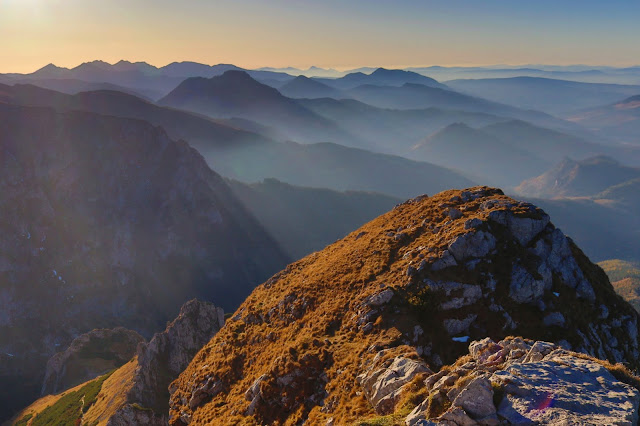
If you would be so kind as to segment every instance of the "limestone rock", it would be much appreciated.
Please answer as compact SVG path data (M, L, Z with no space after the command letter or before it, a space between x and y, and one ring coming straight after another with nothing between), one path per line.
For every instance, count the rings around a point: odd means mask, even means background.
M496 413L496 409L493 403L493 397L494 393L492 389L491 384L486 377L477 377L465 386L452 403L453 406L460 407L470 416L475 419L479 419L491 416Z
M469 344L469 352L473 360L453 370L461 376L455 380L450 380L441 372L430 377L424 384L434 396L434 390L448 397L451 407L436 418L428 419L426 414L430 404L431 397L419 404L404 421L409 425L419 425L422 421L445 425L547 424L605 424L609 425L637 424L640 411L640 392L635 388L616 379L603 362L591 357L568 351L553 343L517 338L506 339L497 343L488 338ZM461 381L467 381L460 391L453 386ZM439 378L433 388L428 385Z
M415 360L399 356L387 361L386 363L379 364L375 362L370 368L359 376L357 380L362 387L365 395L376 411L381 414L386 414L393 411L396 402L400 394L398 390L403 386L410 382L416 375L421 373L432 374L431 370L423 363Z
M443 325L446 331L449 335L454 335L459 334L465 332L473 321L477 318L477 314L472 314L462 319L446 319L443 321Z
M505 389L505 395L498 408L498 415L509 423L520 424L605 424L609 425L636 424L638 420L638 410L640 403L640 393L630 386L620 382L600 364L594 361L580 358L561 350L557 350L538 361L512 364L504 370L493 374L492 381L500 385L505 383L516 384L519 390L515 392Z
M522 265L514 264L512 268L510 289L509 294L513 300L519 303L526 303L535 301L542 297L550 282L545 283L545 281L535 279Z
M177 318L168 325L165 331L155 334L148 344L139 346L137 355L139 365L134 379L136 383L130 392L129 398L131 402L139 402L142 406L157 408L162 406L161 413L166 415L166 390L170 383L188 364L196 353L224 324L224 313L222 309L208 302L199 301L194 299L183 305ZM208 393L215 386L209 386Z
M107 422L107 426L120 426L143 425L153 426L154 425L162 425L165 419L157 414L152 410L140 406L135 404L126 404L117 411Z
M479 231L475 232L470 232L459 236L449 244L448 249L458 263L470 258L478 258L486 256L491 251L495 248L496 240L494 236L488 232Z

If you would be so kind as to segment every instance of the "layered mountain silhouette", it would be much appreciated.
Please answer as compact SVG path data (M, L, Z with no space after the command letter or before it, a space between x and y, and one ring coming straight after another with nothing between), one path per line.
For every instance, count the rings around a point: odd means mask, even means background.
M597 144L569 134L537 126L518 120L510 120L491 124L478 128L473 128L463 123L456 123L430 136L413 148L412 158L429 161L462 170L496 183L504 187L511 187L525 179L532 178L543 173L557 163L559 157L572 157L580 160L599 155L611 155L618 159L629 162L638 161L640 151L630 148Z
M299 259L312 252L320 250L401 202L402 199L372 192L352 191L342 192L320 188L308 188L287 184L274 179L266 179L262 182L250 184L233 181L229 183L234 193L256 217L280 245L285 249L292 259Z
M640 212L640 198L637 196L640 192L640 178L635 178L630 180L619 183L609 187L603 191L593 196L593 198L601 200L613 201L617 205L626 209L631 212L636 213Z
M302 142L319 142L332 141L353 143L354 138L334 123L310 111L271 87L258 82L242 71L227 71L221 76L209 79L201 78L188 78L159 102L159 104L192 111L217 118L245 118L276 127L288 138Z
M640 93L640 86L594 83L590 83L534 77L521 76L509 78L455 80L445 83L450 87L461 92L493 101L528 109L533 109L556 114L609 104L624 97Z
M413 149L414 159L427 160L459 169L465 170L473 176L481 176L483 180L504 186L508 186L510 182L517 182L535 175L549 166L547 162L538 156L489 133L474 129L462 123L455 123L430 136Z
M640 95L635 95L618 102L604 106L584 110L569 114L568 119L575 122L583 125L597 132L602 136L629 144L638 145L639 143L638 134L640 134Z
M388 86L402 86L408 83L440 88L446 88L446 86L429 77L414 72L396 69L392 70L383 68L379 68L370 73L358 72L350 73L341 78L331 79L324 79L316 78L315 80L319 81L329 86L339 89L351 89L363 85Z
M246 120L215 120L177 109L157 106L147 101L125 94L107 91L82 93L72 96L46 90L30 85L0 86L0 101L22 105L32 105L53 107L61 111L82 110L104 114L142 119L165 128L171 138L186 140L203 154L210 166L223 175L247 182L254 182L273 177L299 185L344 190L361 190L381 192L405 198L416 195L425 189L435 191L452 186L467 186L472 182L460 174L432 164L418 162L358 149L351 149L335 144L306 145L295 143L279 143L253 132L269 132L267 128ZM239 127L249 128L253 131L243 130ZM414 121L420 121L418 116Z
M525 195L550 198L561 197L593 196L612 186L636 179L640 177L640 169L625 166L610 157L599 156L577 161L567 158L561 162L552 169L537 177L523 182L516 190Z
M205 142L210 146L221 148L235 147L250 144L263 143L268 139L252 132L242 130L238 125L212 120L189 112L158 106L150 102L131 95L115 91L98 91L78 93L72 96L53 91L47 90L31 85L18 85L10 86L0 85L0 101L17 105L50 107L60 111L81 110L100 114L139 119L144 120L152 124L162 126L167 132L171 138L188 140L193 143Z
M39 391L46 361L53 353L67 346L74 337L94 328L128 327L148 336L175 315L183 302L194 297L216 301L227 309L234 309L255 286L287 263L289 258L236 197L223 179L209 168L201 155L184 142L175 142L161 129L142 121L82 112L59 113L51 109L0 104L0 205L3 242L0 246L0 271L3 283L0 293L3 308L0 317L0 381L4 384L0 397L2 414L30 401Z
M434 133L453 123L463 122L471 126L478 127L501 122L509 119L489 114L434 108L411 110L402 110L379 108L351 99L302 99L297 101L302 105L320 115L335 122L348 131L363 140L367 141L367 147L372 150L411 157L410 149L428 134Z
M337 98L344 97L341 91L317 80L306 77L301 75L279 87L279 91L284 95L291 98Z
M351 190L376 192L404 199L426 192L432 193L451 187L465 187L474 181L457 171L430 163L411 160L403 157L381 154L331 143L303 144L290 142L259 145L237 150L217 152L209 155L206 147L197 147L207 157L211 157L210 162L213 168L225 176L245 182L255 182L272 177L287 183L308 187L325 188L341 191Z
M407 83L399 87L367 85L363 85L346 91L347 96L360 101L380 108L403 109L422 109L434 107L444 109L450 109L471 112L477 112L513 118L530 122L534 124L576 132L581 130L570 123L541 112L530 110L525 110L475 97L438 87L431 87L419 84Z
M204 77L209 78L220 75L229 70L240 70L241 68L228 64L208 65L191 62L175 62L160 68L148 64L144 62L131 62L122 60L112 65L103 61L97 61L87 62L70 69L57 66L50 64L30 74L8 74L0 76L0 82L20 82L46 86L55 89L51 80L74 80L78 86L80 82L87 83L111 84L123 87L128 91L141 94L155 100L167 94L186 78L191 77ZM253 77L268 82L285 82L295 77L287 74L275 72L247 70Z

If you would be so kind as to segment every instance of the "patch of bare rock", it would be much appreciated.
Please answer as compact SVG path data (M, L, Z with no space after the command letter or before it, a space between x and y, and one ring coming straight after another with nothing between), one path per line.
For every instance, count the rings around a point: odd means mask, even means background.
M196 353L224 324L224 311L208 302L199 301L194 299L183 305L177 318L168 325L165 331L158 333L147 343L139 344L137 351L138 366L133 377L133 385L126 398L127 402L110 417L107 424L111 426L121 426L138 424L153 425L166 425L168 421L168 386L186 367Z
M430 395L408 415L405 421L406 426L451 425L549 424L576 425L626 425L637 424L640 404L640 392L634 387L615 377L610 370L616 367L585 355L570 351L551 343L518 338L508 338L497 343L487 338L481 341L472 342L469 347L469 355L463 364L457 364L427 378L423 384Z

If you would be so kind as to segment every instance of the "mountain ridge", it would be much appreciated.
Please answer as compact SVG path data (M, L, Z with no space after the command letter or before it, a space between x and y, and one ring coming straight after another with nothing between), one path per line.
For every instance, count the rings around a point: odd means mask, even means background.
M225 424L247 421L260 424L311 423L347 424L373 414L392 412L401 394L393 392L423 372L422 379L468 351L465 341L518 334L532 339L549 341L614 362L624 361L639 366L637 312L616 294L602 269L592 264L574 244L549 222L549 217L535 206L505 197L500 190L477 186L464 191L446 191L431 197L424 196L405 202L320 252L292 264L259 287L231 317L224 328L199 353L171 387L171 425L197 424L215 421ZM629 333L615 327L620 320Z

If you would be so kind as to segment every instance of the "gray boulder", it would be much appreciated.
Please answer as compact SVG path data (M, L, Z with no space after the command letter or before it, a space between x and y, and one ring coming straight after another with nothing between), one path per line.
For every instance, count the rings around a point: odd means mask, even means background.
M498 407L498 415L507 422L513 424L583 424L628 425L637 423L640 395L637 390L619 381L602 365L592 360L581 358L561 350L557 350L538 361L512 364L504 370L494 373L491 379L497 386L512 385L505 388L505 395ZM517 390L513 391L514 384Z
M432 371L422 362L407 358L403 356L398 356L392 359L388 359L382 362L384 352L380 352L374 361L372 365L363 373L357 377L357 381L362 387L366 397L377 412L381 414L387 414L393 411L395 404L400 396L402 387L408 383L418 374L423 373L432 374Z

